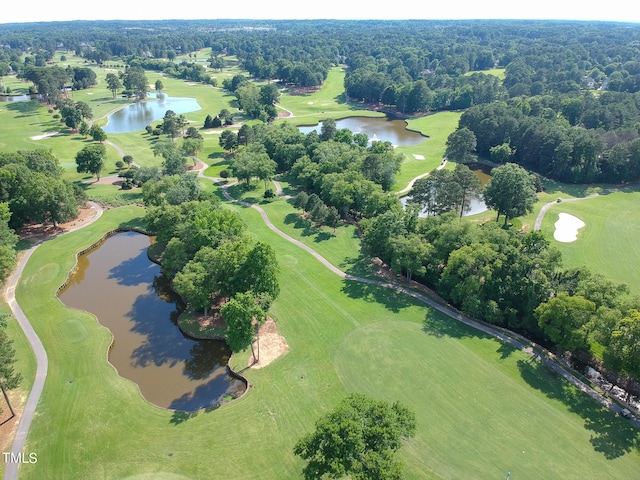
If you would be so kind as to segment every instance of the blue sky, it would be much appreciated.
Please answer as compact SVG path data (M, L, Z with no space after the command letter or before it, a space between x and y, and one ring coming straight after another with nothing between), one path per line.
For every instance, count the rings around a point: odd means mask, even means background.
M317 18L344 19L478 19L482 18L531 19L609 20L640 23L640 8L630 0L611 0L599 3L574 0L540 0L533 2L513 0L468 0L446 1L405 0L397 2L350 0L242 0L238 1L190 0L184 3L166 2L140 2L128 0L111 0L92 2L76 0L66 0L61 2L45 1L23 8L15 3L9 8L3 8L0 14L0 23L40 21L135 19L235 19L240 18L263 19L308 19Z

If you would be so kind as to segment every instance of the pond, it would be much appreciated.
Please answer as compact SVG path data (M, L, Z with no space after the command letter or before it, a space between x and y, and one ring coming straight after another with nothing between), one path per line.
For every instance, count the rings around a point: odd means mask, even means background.
M149 260L146 253L151 240L148 236L133 232L123 232L110 237L101 245L78 258L78 267L60 298L65 305L93 313L101 324L110 330L114 337L108 359L120 375L136 383L145 399L160 407L189 412L213 406L227 396L237 396L245 390L245 383L231 376L227 367L230 351L224 341L191 339L182 333L176 323L181 307L179 300L169 288L166 278L161 275L159 266Z
M370 141L388 141L395 146L408 146L418 144L428 138L417 132L407 130L407 125L404 120L392 119L388 117L378 117L374 118L366 117L349 117L341 120L336 120L336 129L342 129L347 128L353 133L364 133L368 135ZM319 134L321 130L321 123L316 125L299 127L300 131L306 134L315 129Z
M481 164L468 164L468 166L476 175L480 180L483 188L488 183L491 178L490 172L492 168ZM469 216L485 212L489 209L484 202L482 196L477 198L472 198L469 203L469 210L462 216ZM405 206L409 196L402 196L400 199L403 206ZM419 217L423 218L426 217L426 213L420 211Z
M182 114L200 110L200 106L195 98L170 97L163 93L149 93L147 101L136 102L120 109L112 114L108 116L108 124L102 129L107 133L126 133L144 130L146 126L162 119L168 110L171 110L177 114Z
M7 102L26 101L28 100L37 99L37 95L22 94L24 95L0 95L0 102Z

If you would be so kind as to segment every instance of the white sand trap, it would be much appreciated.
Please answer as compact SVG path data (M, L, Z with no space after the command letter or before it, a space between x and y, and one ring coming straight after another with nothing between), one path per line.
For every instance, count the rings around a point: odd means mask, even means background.
M30 137L32 141L33 140L43 140L43 139L57 135L58 135L59 132L49 132L44 134Z
M584 222L575 216L565 213L559 213L559 220L554 224L555 226L554 239L560 242L566 243L576 241L579 229L585 226Z
M309 105L313 105L315 103L312 101L306 103Z
M414 159L420 160L424 160L425 159L424 155L414 154L413 155Z

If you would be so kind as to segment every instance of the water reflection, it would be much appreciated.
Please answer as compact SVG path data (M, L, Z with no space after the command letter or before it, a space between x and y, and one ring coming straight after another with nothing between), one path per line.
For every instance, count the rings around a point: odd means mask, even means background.
M194 340L183 335L175 323L181 310L179 300L171 290L166 279L160 273L160 269L147 258L146 249L149 245L149 237L138 233L128 232L110 237L98 248L79 258L78 271L72 278L66 290L59 295L66 305L88 311L96 315L100 323L108 328L114 336L114 342L108 358L120 375L137 383L143 396L149 401L161 407L190 411L212 406L228 395L235 395L244 390L244 383L230 376L227 368L230 352L224 341Z
M136 102L120 109L109 116L107 125L102 129L107 133L125 133L143 130L152 123L161 120L169 109L178 114L182 114L200 110L201 108L196 99L190 98L170 97L163 93L150 93L148 100L141 102Z
M471 170L480 180L483 188L488 183L491 178L490 172L492 168L481 164L469 164L468 166ZM483 197L481 195L473 198L469 201L469 209L462 216L470 216L488 211L488 208L484 201ZM400 198L400 200L403 206L406 206L408 200L408 196L404 196ZM423 218L427 216L425 212L420 212L419 217Z
M366 117L350 117L336 121L336 129L348 128L352 133L364 133L368 135L370 141L389 141L395 146L406 146L419 144L427 138L419 133L407 130L407 125L405 121L383 117L372 118ZM321 124L299 127L300 131L306 134L315 129L319 134L321 130Z

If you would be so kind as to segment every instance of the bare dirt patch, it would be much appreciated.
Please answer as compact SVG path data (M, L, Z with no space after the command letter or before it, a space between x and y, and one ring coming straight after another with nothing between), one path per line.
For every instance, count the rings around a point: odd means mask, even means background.
M11 412L2 393L0 391L0 408L4 411L0 415L0 451L9 451L15 435L24 406L26 402L26 394L19 389L14 391L6 392L16 415L11 418Z
M21 240L28 239L36 242L45 238L63 233L77 228L89 222L97 215L97 211L93 208L89 206L79 208L79 215L74 219L66 223L60 224L54 227L53 224L48 223L44 224L32 224L24 226L20 232L19 237Z
M259 333L259 346L257 341L253 343L253 348L257 355L259 354L259 361L253 364L253 357L250 355L248 359L248 366L257 369L265 367L281 356L287 353L289 348L285 338L278 333L276 324L274 320L269 318L260 326Z

